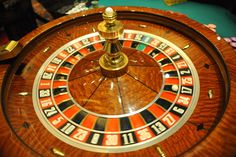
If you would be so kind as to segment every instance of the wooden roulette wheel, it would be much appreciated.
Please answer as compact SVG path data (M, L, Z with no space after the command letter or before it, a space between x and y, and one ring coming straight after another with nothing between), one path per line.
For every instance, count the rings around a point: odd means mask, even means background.
M236 113L235 98L236 74L234 70L236 66L236 55L234 51L223 39L203 25L196 22L183 15L169 11L135 7L113 7L114 10L101 8L63 17L49 23L38 28L21 39L16 47L21 47L12 51L13 54L5 52L1 54L2 61L0 67L1 71L1 121L0 147L2 156L102 156L177 156L234 156L236 143ZM116 21L116 11L118 16Z

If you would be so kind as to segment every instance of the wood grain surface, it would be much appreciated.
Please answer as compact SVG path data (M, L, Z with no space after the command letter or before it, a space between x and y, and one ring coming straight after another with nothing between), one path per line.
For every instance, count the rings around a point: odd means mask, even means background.
M118 78L112 78L104 77L99 69L99 65L98 61L100 57L104 52L96 52L89 55L80 60L73 69L70 74L69 82L68 87L72 96L76 102L82 106L90 111L101 114L110 115L117 115L130 113L138 110L144 107L154 100L160 91L163 83L162 75L161 70L157 62L147 55L143 53L137 52L130 48L123 48L122 52L126 53L130 61L127 74L124 75Z
M152 146L140 150L124 153L110 153L112 154L90 152L70 146L52 135L40 122L34 110L32 98L32 92L34 80L38 70L47 58L63 45L83 35L91 33L97 28L97 24L102 20L101 14L105 8L101 8L63 17L55 20L38 28L21 39L20 42L24 47L21 53L12 61L0 63L1 105L0 124L0 154L4 157L56 156L51 149L56 148L68 156L119 157L138 156L136 157L151 156L161 156L162 152L167 156L232 156L236 155L236 97L236 54L232 48L223 39L206 27L188 18L187 16L169 11L165 11L147 8L131 7L113 7L118 13L118 17L123 23L126 29L132 29L146 32L157 35L166 39L181 48L190 45L184 51L190 58L197 70L200 82L200 96L196 107L190 119L185 123L181 129L165 140ZM142 65L142 70L134 64L130 63L128 73L119 78L106 79L97 71L87 74L73 70L69 79L69 87L73 96L77 102L83 104L88 110L104 114L111 114L110 109L116 114L129 113L129 103L136 103L134 110L137 110L143 107L141 101L134 101L138 98L144 100L144 104L151 100L159 92L163 79L158 74L159 68L156 66L147 69ZM117 82L118 79L121 83L120 88L129 86L136 93L129 93L125 88L121 90L127 103L126 107L124 111L118 107L113 106L119 102L113 98L120 93L103 93L108 87L111 82ZM112 104L105 111L103 106L99 105L94 109L94 101L87 101L92 100L104 99ZM97 67L96 63L91 64L90 60L82 60L74 69L84 69L82 65L89 65L92 67ZM134 75L151 87L147 89L140 85L134 84L132 76ZM103 84L91 98L91 94L102 80ZM90 82L96 79L96 83L83 87L84 82ZM214 93L211 100L207 94L210 89ZM18 95L22 92L28 92L30 95L22 96ZM156 78L160 81L155 82L151 81L152 77ZM77 92L76 88L82 89L86 92ZM144 99L144 93L151 96ZM91 57L97 58L100 54L98 51L97 55ZM146 62L152 65L152 60ZM138 58L141 56L134 56L128 56ZM113 89L118 88L116 84Z

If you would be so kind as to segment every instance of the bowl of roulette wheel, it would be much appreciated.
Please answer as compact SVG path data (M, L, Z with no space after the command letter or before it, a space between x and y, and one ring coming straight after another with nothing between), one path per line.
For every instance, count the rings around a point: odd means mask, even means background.
M1 83L1 127L0 142L1 156L15 157L20 156L102 156L143 156L147 154L151 156L234 156L236 143L236 122L235 77L236 55L232 47L214 32L203 25L181 14L149 8L131 7L113 7L111 8L100 8L62 17L40 27L13 44L10 49L1 51L0 77Z

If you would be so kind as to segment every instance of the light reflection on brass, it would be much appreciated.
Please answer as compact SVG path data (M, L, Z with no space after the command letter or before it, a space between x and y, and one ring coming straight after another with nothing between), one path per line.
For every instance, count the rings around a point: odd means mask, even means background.
M148 25L140 24L139 27L144 28L148 27L146 26Z
M53 154L58 155L56 156L64 157L65 155L63 152L56 148L52 148L51 151L52 149Z
M93 26L92 31L95 32L96 32L96 30Z
M48 51L49 49L50 51L50 47L46 47L43 51L44 53Z
M212 99L213 97L213 90L209 89L211 90L208 90L208 95L209 99Z
M181 49L184 50L185 50L189 48L191 46L189 44L185 46Z
M100 35L106 40L105 43L104 48L105 54L102 55L99 60L99 64L101 69L102 74L107 77L118 77L126 73L127 72L128 58L125 54L121 52L122 47L118 39L122 35L123 31L123 25L120 21L116 20L117 16L116 12L111 8L108 7L103 14L103 17L104 21L100 22L98 25L98 30Z
M9 43L0 47L0 61L8 59L13 58L19 54L22 49L22 45L18 43L20 42L12 40Z
M166 156L163 150L158 146L159 147L156 147L157 150L161 157L166 157Z
M28 96L30 94L27 92L22 92L18 93L20 96Z

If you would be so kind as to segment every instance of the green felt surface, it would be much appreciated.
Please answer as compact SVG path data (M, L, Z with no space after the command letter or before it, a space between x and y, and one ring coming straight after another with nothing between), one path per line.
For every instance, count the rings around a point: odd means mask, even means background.
M236 36L236 15L231 14L229 11L222 7L221 6L202 3L199 3L190 1L175 5L171 6L167 6L163 1L164 0L99 0L99 5L104 6L140 6L144 7L155 8L163 10L173 10L171 11L179 12L185 14L190 18L195 20L203 24L208 24L212 23L216 25L217 25L217 33L223 37L229 37Z

